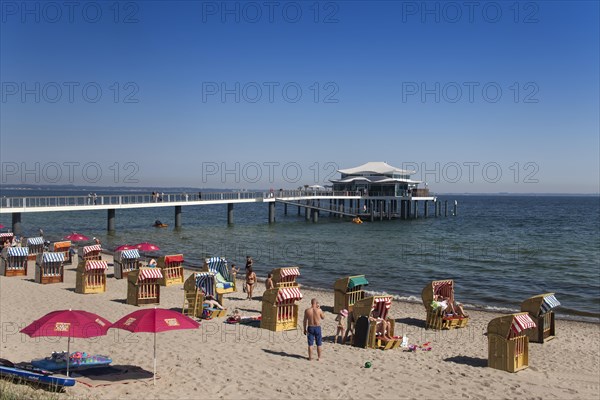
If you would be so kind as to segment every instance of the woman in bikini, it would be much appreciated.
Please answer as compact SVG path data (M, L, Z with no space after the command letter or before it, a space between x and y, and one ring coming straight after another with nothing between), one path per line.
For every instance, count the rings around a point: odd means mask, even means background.
M252 267L251 266L247 269L246 278L246 285L247 299L252 299L253 288L256 283L256 275L253 271Z

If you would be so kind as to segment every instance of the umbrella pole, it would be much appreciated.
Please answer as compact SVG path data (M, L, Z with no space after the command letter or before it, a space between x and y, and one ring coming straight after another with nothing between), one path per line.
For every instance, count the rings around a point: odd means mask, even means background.
M156 379L155 381L156 371L156 332L154 332L154 352L153 371L153 385L155 385Z
M70 355L70 336L68 336L68 340L67 355L67 367L66 376L69 377L69 373Z

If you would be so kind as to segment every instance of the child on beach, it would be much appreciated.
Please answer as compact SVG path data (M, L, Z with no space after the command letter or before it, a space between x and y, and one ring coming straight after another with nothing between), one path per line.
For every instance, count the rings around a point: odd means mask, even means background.
M342 344L344 343L345 339L345 329L346 319L348 316L348 310L344 309L342 309L339 313L335 320L337 322L337 326L335 335L334 339L334 343L337 343L338 336L339 336Z
M272 289L274 288L274 284L272 278L272 273L269 273L267 278L265 282L265 283L266 290Z

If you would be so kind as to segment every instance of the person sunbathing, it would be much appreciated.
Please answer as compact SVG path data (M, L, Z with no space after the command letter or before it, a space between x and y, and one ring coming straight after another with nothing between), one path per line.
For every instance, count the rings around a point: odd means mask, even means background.
M224 310L224 307L217 301L215 299L212 295L207 295L204 301L204 304L207 304L210 308L214 308L222 310Z
M441 295L437 295L433 298L438 303L441 310L443 312L447 310L447 313L455 315L462 317L468 318L468 315L464 311L462 304L457 302L451 297L445 297Z
M391 323L388 321L380 317L380 313L376 310L373 310L372 315L369 319L372 323L373 321L376 325L376 334L380 336L380 338L386 341L393 340L395 339L388 334L391 330Z

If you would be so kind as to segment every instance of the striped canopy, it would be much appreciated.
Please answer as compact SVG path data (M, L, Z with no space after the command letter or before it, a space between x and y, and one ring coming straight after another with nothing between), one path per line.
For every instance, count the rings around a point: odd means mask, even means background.
M140 255L138 249L133 249L129 250L124 250L121 252L121 256L122 258L131 259L136 259L140 257Z
M295 267L292 267L288 268L282 268L281 271L281 278L284 278L290 276L298 276L300 275L299 268Z
M209 271L216 273L220 273L223 278L227 281L231 281L231 277L230 272L227 265L227 261L225 258L217 257L212 257L205 260Z
M162 271L158 268L143 268L139 270L138 281L142 280L151 279L158 279L163 278Z
M386 319L385 318L387 317L388 311L391 307L392 303L392 297L384 296L378 296L374 298L374 301L372 307L372 311L377 310L379 313L380 318Z
M107 269L108 266L106 261L96 260L88 260L85 265L85 269L86 271L95 270L103 270Z
M42 259L44 263L53 262L64 262L65 258L64 253L60 252L46 252L42 254Z
M432 283L434 296L435 295L440 295L444 297L451 297L453 289L453 281L451 280L446 280L444 281L435 281Z
M514 335L517 335L524 330L529 329L537 327L535 323L528 314L522 314L520 315L515 315L512 322L511 330Z
M10 247L8 248L7 249L7 255L12 257L19 256L24 257L28 256L30 250L26 247Z
M286 287L284 288L280 288L277 295L277 302L280 303L287 300L299 300L303 297L298 287Z
M10 237L12 238L14 234L9 232L10 233L0 233L0 238Z
M205 295L209 295L214 296L215 294L215 274L211 272L200 272L195 274L196 284L196 288L202 290Z
M556 298L554 295L549 295L545 297L544 297L543 301L540 307L540 314L544 314L557 307L561 305L561 304Z
M89 246L84 246L83 249L83 254L86 255L89 253L97 251L98 252L102 251L101 250L101 245L91 245Z
M28 238L27 241L28 245L42 245L44 244L44 240L43 237L30 237L32 238Z

